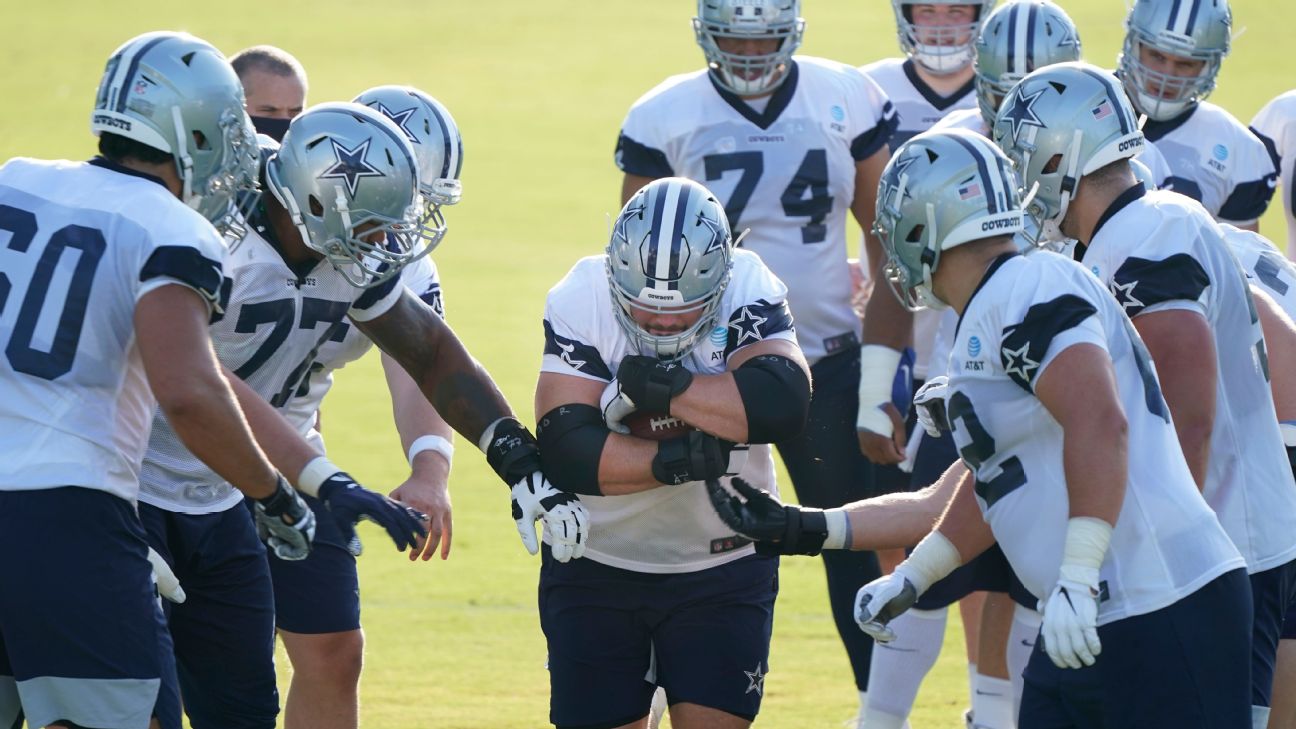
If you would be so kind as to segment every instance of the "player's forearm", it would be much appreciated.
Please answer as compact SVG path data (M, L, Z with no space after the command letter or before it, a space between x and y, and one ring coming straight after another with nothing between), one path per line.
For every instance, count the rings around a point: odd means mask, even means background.
M961 461L956 461L935 484L915 492L889 494L853 503L845 507L851 526L852 543L849 548L856 550L898 549L913 546L932 530L950 502L960 481L966 470Z
M382 361L392 404L394 422L399 434L403 452L407 453L415 440L426 435L439 436L448 440L453 439L454 431L424 396L417 383L389 356L383 353Z
M738 444L748 442L747 412L732 373L726 372L714 375L695 375L689 388L671 401L670 406L671 415L703 431Z
M874 291L867 301L863 323L863 343L881 345L900 351L912 345L913 314L903 307L893 294L885 278L875 265L873 269L874 281Z
M260 499L274 494L278 475L256 440L231 388L235 377L228 383L217 370L191 378L189 397L159 400L160 407L177 436L192 453L221 477L250 497Z
M956 548L964 564L983 552L995 543L995 537L976 502L975 491L975 478L969 469L963 468L952 496L936 527Z
M652 463L658 451L658 444L654 441L611 433L606 441L598 465L598 476L599 488L602 495L625 495L654 489L664 486L653 476Z
M272 465L296 486L298 477L308 463L323 454L310 445L300 433L273 407L261 396L234 374L225 369L223 373L227 378L254 437Z

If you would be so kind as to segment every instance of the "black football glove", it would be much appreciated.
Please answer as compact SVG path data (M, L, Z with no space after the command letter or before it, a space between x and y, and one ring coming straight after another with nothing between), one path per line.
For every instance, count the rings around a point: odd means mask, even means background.
M713 507L722 521L738 533L755 541L757 552L768 556L797 554L816 555L821 552L827 536L827 522L822 510L783 504L769 492L753 487L740 478L733 478L732 485L742 498L732 495L715 479L706 480L708 494Z
M616 377L622 392L639 411L670 414L670 401L689 387L694 375L682 365L676 362L664 362L654 357L631 355L624 358L618 366Z

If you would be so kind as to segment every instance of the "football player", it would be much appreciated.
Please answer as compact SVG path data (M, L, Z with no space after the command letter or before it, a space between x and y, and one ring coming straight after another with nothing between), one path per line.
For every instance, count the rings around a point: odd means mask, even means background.
M302 113L305 107L308 86L305 68L288 52L271 45L259 45L242 50L231 57L230 62L239 77L247 97L246 108L258 133L267 135L277 142L281 141L291 119Z
M1144 144L1132 109L1118 79L1087 64L1060 64L1034 72L1015 87L999 111L993 135L1014 162L1026 188L1039 185L1031 208L1049 239L1075 238L1074 257L1109 287L1147 344L1164 388L1184 455L1204 496L1247 561L1255 602L1252 678L1255 727L1265 726L1275 648L1269 637L1277 634L1291 594L1296 558L1296 540L1289 527L1296 519L1296 486L1278 426L1258 312L1237 260L1228 252L1222 231L1198 203L1163 192L1150 192L1134 178L1127 161ZM1200 396L1214 390L1214 399Z
M541 475L534 440L516 420L488 376L430 308L399 284L401 268L426 253L418 211L418 164L412 147L400 129L380 113L356 103L317 105L292 121L281 148L262 165L266 194L248 217L249 233L233 247L227 272L232 280L229 315L212 329L217 355L260 396L288 416L297 433L307 433L315 421L284 408L303 386L320 349L347 319L398 360L452 424L479 444L498 474L514 487L514 509L522 538L536 552L534 520L539 517L558 529L556 553L561 560L578 556L584 542L584 513L578 501L549 487ZM240 497L178 445L164 420L156 421L144 467L141 512L155 547L170 561L190 598L170 611L185 708L195 726L273 726L277 709L273 663L273 608L267 559L240 535ZM306 464L299 485L322 503L313 508L334 515L338 532L329 542L347 546L355 535L350 521L341 519L359 499L351 478L322 456ZM385 524L400 548L414 543L409 531ZM295 550L275 550L278 558L305 558ZM395 504L369 493L394 513L404 513ZM294 582L300 590L314 585Z
M254 441L208 343L207 322L224 314L222 231L231 226L233 196L255 182L255 142L238 79L222 55L207 43L187 34L160 32L135 37L113 52L100 83L90 124L102 155L87 163L14 159L0 168L0 227L8 244L0 262L0 417L8 454L0 468L0 542L9 555L40 554L40 559L10 557L0 570L0 725L41 727L108 726L135 729L180 726L174 659L153 583L150 551L136 509L140 464L155 403L198 457L259 503L268 537L308 548L311 514ZM266 414L248 408L253 422ZM183 599L172 583L169 596Z
M1277 169L1263 142L1225 109L1204 100L1215 87L1217 73L1231 45L1232 17L1226 0L1187 3L1176 0L1136 0L1126 20L1126 35L1117 70L1136 112L1147 117L1142 131L1164 156L1172 174L1160 186L1198 200L1215 219L1249 230L1258 230L1258 220L1267 208L1277 182Z
M746 728L757 715L765 687L778 564L722 523L709 506L704 480L739 474L773 492L775 485L770 443L784 441L802 431L810 404L810 371L795 337L784 286L752 251L735 249L723 206L704 186L681 177L654 180L632 196L616 219L605 255L583 258L549 293L545 313L545 353L536 393L537 431L546 471L557 488L580 496L590 511L592 536L585 559L563 564L545 554L539 590L541 624L548 642L552 722L559 727L642 727L656 686L664 688L675 728ZM650 439L653 425L665 426L662 440Z
M887 143L896 125L895 111L878 86L853 67L795 54L805 32L800 0L700 0L693 25L707 68L668 79L634 102L620 130L615 159L623 173L622 201L653 179L680 175L703 183L723 202L731 228L753 230L742 245L757 254L788 287L788 300L798 319L798 339L814 373L816 388L808 426L802 435L777 444L802 503L832 507L869 495L872 466L860 453L854 430L859 363L860 322L851 305L851 282L846 252L845 219L848 209L866 230L871 226L876 180L888 156ZM825 558L831 610L853 668L858 691L866 690L871 641L855 628L851 612L854 591L879 574L874 554L833 554Z
M364 651L356 560L336 529L325 528L325 519L316 533L315 547L305 561L290 561L269 555L275 602L275 625L293 666L292 681L284 706L284 722L287 729L354 729L358 723L358 686ZM452 534L452 514L447 482L454 451L452 429L423 396L416 381L389 354L382 353L382 363L391 397L394 418L411 470L410 477L389 495L429 516L428 536L410 551L410 560L431 558L439 548L442 560L449 556ZM442 104L415 88L383 85L366 91L354 99L391 119L411 143L419 166L420 221L430 250L445 236L446 226L441 206L459 202L462 139L453 118ZM373 343L353 325L342 321L332 336L322 344L302 385L283 407L290 421L316 424L307 437L317 449L324 450L319 411L333 383L333 372L367 353ZM406 264L400 273L402 285L444 318L439 276L430 254Z
M952 431L963 461L946 476L960 481L936 528L891 575L861 589L857 614L861 628L886 641L895 635L888 621L911 606L931 584L997 541L1012 567L1044 607L1042 633L1027 668L1019 727L1239 727L1248 722L1248 592L1244 561L1197 490L1143 342L1100 281L1071 260L1045 250L1022 256L1011 236L1022 229L1022 204L1008 159L986 139L959 129L921 134L899 150L884 174L877 218L896 292L911 306L950 306L960 317L946 380L932 381L915 399L926 421ZM784 553L854 542L855 512L771 509L773 499L758 493L747 503L716 497L717 506L754 526L770 516L760 536L777 538ZM1183 628L1209 619L1211 632Z
M1296 180L1296 90L1283 93L1264 106L1251 122L1251 131L1259 137L1274 158L1275 164L1279 172L1279 179L1284 191L1282 198L1287 222L1287 255L1296 260Z

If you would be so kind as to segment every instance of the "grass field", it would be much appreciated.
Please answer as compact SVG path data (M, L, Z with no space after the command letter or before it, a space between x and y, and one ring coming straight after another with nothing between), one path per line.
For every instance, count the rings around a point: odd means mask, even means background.
M0 79L0 160L15 156L86 158L94 152L87 126L92 96L106 57L122 40L141 31L184 28L231 53L256 42L277 44L296 54L310 71L312 102L347 99L371 85L409 82L448 104L466 136L465 201L450 212L451 235L438 253L451 323L528 420L541 349L540 319L545 291L580 257L601 250L621 179L611 160L617 129L630 102L667 75L697 68L702 60L688 24L694 5L684 0L591 0L451 2L444 0L400 0L367 4L329 0L260 3L9 1L0 4L0 26L8 30L0 55L7 72ZM470 445L462 441L451 481L456 508L454 548L449 562L410 564L368 529L368 551L361 560L364 619L368 641L362 710L364 727L524 728L547 725L545 650L535 611L536 560L525 555L508 516L508 494ZM816 560L785 560L767 694L758 726L774 728L837 727L856 710L856 694L827 609L821 568ZM407 475L375 358L345 370L326 408L326 435L335 459L373 488L392 488ZM1283 49L1296 16L1296 5L1272 0L1235 1L1236 26L1248 28L1227 63L1214 99L1247 121L1268 99L1296 84ZM890 5L882 0L807 0L805 53L860 64L897 53ZM913 719L915 729L960 728L967 687L957 619L946 637L948 649L922 691ZM1073 0L1065 4L1080 28L1087 60L1113 65L1122 37L1123 0ZM1262 230L1283 241L1280 207L1276 202Z

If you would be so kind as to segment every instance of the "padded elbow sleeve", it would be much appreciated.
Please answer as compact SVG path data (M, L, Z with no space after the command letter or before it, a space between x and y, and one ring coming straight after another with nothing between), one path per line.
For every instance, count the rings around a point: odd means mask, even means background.
M601 495L598 476L601 455L610 433L598 408L583 404L566 404L553 409L541 418L537 428L537 435L544 474L553 486L563 491L576 494Z
M808 417L811 392L811 384L804 370L789 358L779 355L761 355L752 358L733 371L733 375L745 408L748 428L748 443L774 443L784 441L796 436L803 430Z

